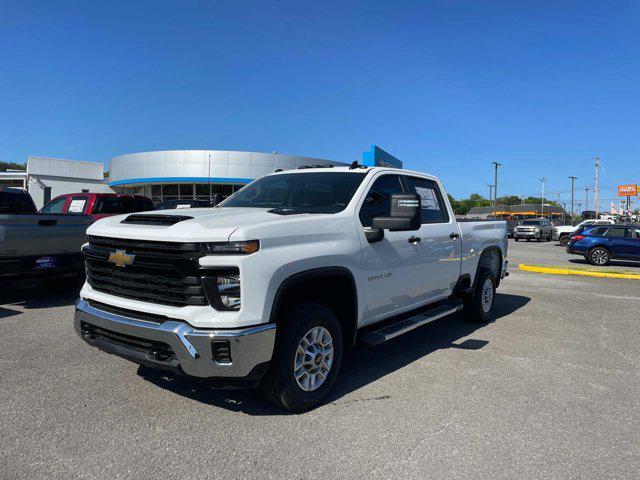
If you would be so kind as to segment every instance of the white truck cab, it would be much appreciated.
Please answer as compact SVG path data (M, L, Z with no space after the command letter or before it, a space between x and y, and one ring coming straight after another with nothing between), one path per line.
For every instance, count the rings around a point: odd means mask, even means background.
M357 340L374 345L464 308L471 320L488 322L494 309L495 290L506 273L507 238L505 221L457 222L441 182L435 176L389 168L366 168L354 163L351 167L321 167L275 172L251 183L215 207L132 214L102 219L88 228L89 243L83 248L88 279L80 294L75 317L76 332L91 345L146 366L179 374L209 379L219 386L260 386L268 399L289 410L303 410L318 404L330 392L339 372L344 348Z
M569 225L561 226L557 226L553 228L552 237L553 240L558 242L560 245L565 246L569 243L572 233L581 227L591 225L606 225L615 224L614 219L610 218L602 218L597 220L593 219L589 220L585 220L581 222L575 226Z

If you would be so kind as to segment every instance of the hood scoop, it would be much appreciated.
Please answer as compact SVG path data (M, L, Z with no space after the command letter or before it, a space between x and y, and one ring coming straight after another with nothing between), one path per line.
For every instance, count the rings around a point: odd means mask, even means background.
M194 217L182 215L164 215L142 214L134 214L128 216L119 223L126 224L147 225L170 226L183 221L192 219Z
M280 207L268 210L269 213L280 215L291 215L304 213L294 208Z

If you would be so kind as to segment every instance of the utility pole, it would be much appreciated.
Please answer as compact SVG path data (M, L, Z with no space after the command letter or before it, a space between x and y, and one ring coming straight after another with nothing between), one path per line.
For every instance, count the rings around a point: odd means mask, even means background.
M562 216L563 214L562 220L562 224L565 225L565 220L566 206L566 202L564 202L562 203L563 209Z
M599 214L599 187L598 183L599 173L599 167L600 157L596 156L595 161L595 184L594 197L595 207L594 209L596 213L596 218L598 218Z
M572 176L568 176L571 180L571 223L573 226L574 222L574 181L579 177Z
M498 173L498 167L502 165L496 161L492 162L494 166L494 193L493 210L493 214L494 220L496 217L496 205L497 201Z
M585 187L585 203L586 207L584 208L588 208L589 203L588 196L588 192L590 189L591 188Z
M544 191L546 182L548 181L546 177L542 177L540 180L542 184L542 189L541 208L541 217L544 218Z
M485 186L489 187L489 199L491 205L492 199L492 192L493 186L492 184L488 184Z

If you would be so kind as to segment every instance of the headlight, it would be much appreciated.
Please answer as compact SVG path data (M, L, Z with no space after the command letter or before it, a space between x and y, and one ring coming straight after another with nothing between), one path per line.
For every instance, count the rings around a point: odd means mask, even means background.
M213 271L212 270L211 275L203 276L202 280L209 303L217 310L222 311L236 311L240 309L241 305L241 290L240 277L238 268L227 268Z
M204 252L208 255L214 255L219 254L224 255L243 254L251 254L257 252L260 247L259 240L250 240L252 241L220 242L205 243L201 244Z

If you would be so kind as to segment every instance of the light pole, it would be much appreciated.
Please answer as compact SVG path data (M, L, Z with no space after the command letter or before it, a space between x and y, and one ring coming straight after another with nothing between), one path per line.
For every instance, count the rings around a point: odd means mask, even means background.
M540 180L542 184L542 189L541 208L541 217L544 218L544 193L545 185L548 180L547 181L546 177L542 177Z
M492 199L492 192L493 186L492 184L488 184L485 186L489 187L489 199L491 205Z
M501 164L495 161L491 163L494 165L494 193L493 210L493 214L494 220L496 217L496 208L497 198L498 176L498 167L502 165Z
M568 176L571 180L571 222L572 226L574 222L574 181L579 177L572 176Z

